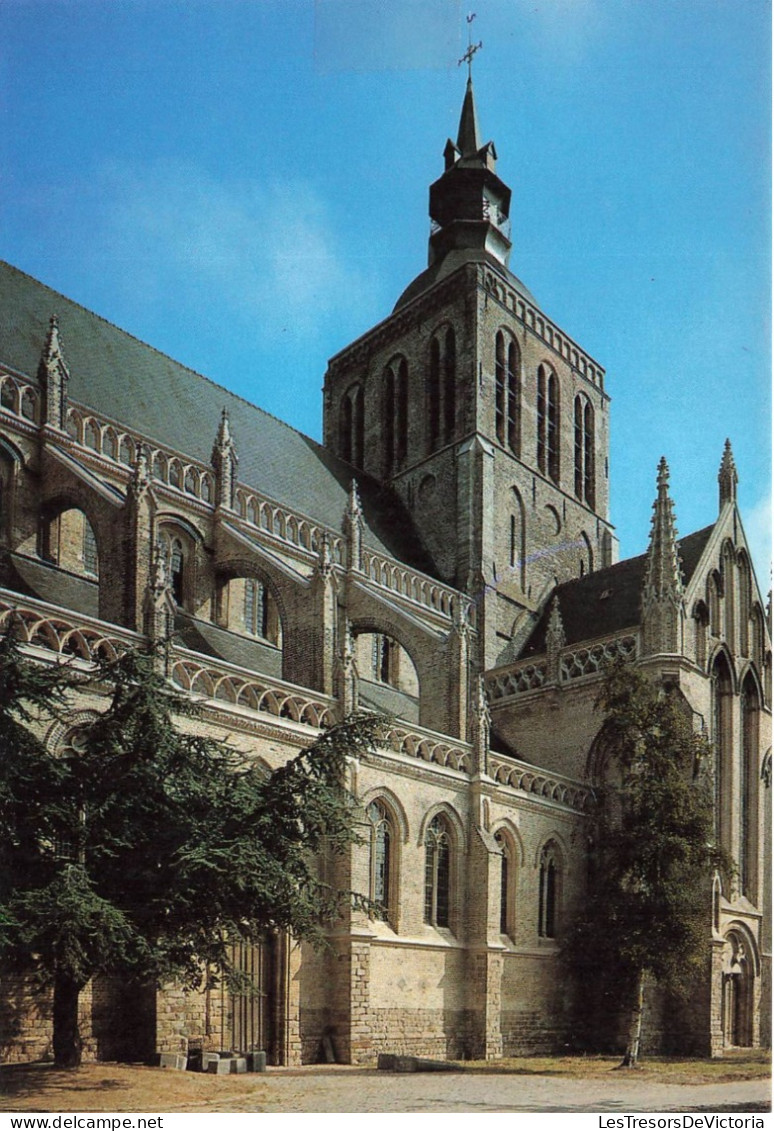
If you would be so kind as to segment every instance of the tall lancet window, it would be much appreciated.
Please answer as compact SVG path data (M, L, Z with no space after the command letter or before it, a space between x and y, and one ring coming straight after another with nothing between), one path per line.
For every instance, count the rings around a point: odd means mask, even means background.
M375 904L379 905L379 918L389 919L391 892L392 843L393 837L390 816L384 803L376 799L368 806L367 815L370 827L370 897Z
M496 334L495 349L495 429L497 438L501 444L511 449L516 455L520 454L521 406L520 371L520 357L518 347L514 340L501 331Z
M456 429L456 346L453 328L448 328L445 336L444 379L443 393L444 437L447 442L453 439Z
M440 432L441 375L441 358L440 344L436 336L432 338L430 346L430 360L427 395L429 450L434 450L438 443Z
M395 452L398 465L402 464L406 457L408 440L408 364L405 358L402 358L398 367L396 388L395 423L396 438L395 443Z
M757 771L758 757L758 695L754 679L748 675L744 682L740 698L741 722L741 761L739 779L740 790L738 867L739 871L739 886L743 894L753 902L757 902L757 801L758 775Z
M560 462L559 455L560 414L558 379L548 366L540 365L538 370L537 393L537 457L539 470L558 483Z
M388 476L392 473L395 462L395 380L392 368L388 366L384 371L383 388L384 449L384 473Z
M495 426L496 438L501 444L505 444L505 390L506 386L505 365L505 344L502 332L498 332L496 339L495 380Z
M576 497L593 508L595 501L595 476L594 472L595 442L594 410L587 398L580 395L575 399L574 426L574 442L575 470L574 483Z
M440 442L447 443L453 440L456 430L457 399L456 394L456 343L453 329L449 327L434 334L430 343L429 366L427 393L427 407L428 419L427 430L429 451L434 450Z
M362 467L364 451L364 396L361 384L355 384L348 389L340 405L339 426L340 457L356 466Z
M559 452L560 414L558 381L554 372L549 372L547 379L546 414L546 451L547 473L551 479L558 483L559 479Z
M440 927L450 927L451 866L451 839L447 824L443 817L439 815L433 818L428 828L425 838L426 861L425 866L425 922Z
M539 881L538 935L542 938L554 939L557 935L560 894L560 862L556 845L552 840L543 849L540 856Z
M519 456L521 443L521 399L520 376L520 359L518 346L515 341L511 340L508 345L507 356L506 381L506 431L507 443L513 453Z

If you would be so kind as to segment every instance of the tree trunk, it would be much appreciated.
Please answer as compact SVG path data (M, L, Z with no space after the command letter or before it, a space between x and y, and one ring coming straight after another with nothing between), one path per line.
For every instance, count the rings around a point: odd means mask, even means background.
M641 969L637 972L634 993L627 1048L623 1059L619 1067L633 1067L637 1065L639 1059L642 1025L644 995L645 971Z
M79 995L82 987L79 983L67 974L58 970L55 975L53 1009L53 1041L54 1061L57 1067L67 1068L78 1067L81 1063L83 1042L79 1031L78 1016Z

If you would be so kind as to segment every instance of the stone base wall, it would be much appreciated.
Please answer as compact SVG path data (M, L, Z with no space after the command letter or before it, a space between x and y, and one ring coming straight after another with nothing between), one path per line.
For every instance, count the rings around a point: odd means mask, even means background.
M566 1027L560 1018L555 1022L538 1011L513 1011L503 1012L501 1025L503 1049L503 1057L558 1054L566 1051Z
M21 975L5 978L0 989L0 1061L4 1063L18 1063L50 1058L52 1054L52 1033L51 1016L52 1002L50 990L38 989L30 978Z
M370 1011L373 1058L382 1052L425 1057L435 1059L470 1059L473 1037L473 1014L467 1010L446 1011L439 1009L394 1010L378 1009Z

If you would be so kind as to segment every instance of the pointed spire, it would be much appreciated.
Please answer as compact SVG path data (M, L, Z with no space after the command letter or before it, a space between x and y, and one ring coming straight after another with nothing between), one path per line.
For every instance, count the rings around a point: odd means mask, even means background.
M658 467L657 496L654 502L649 545L647 550L642 599L643 649L645 653L673 653L679 651L681 644L682 605L684 588L677 546L677 533L672 499L669 494L669 471L666 459L662 457Z
M65 360L60 335L58 315L52 314L49 321L49 328L39 364L39 377L44 388L45 408L41 423L61 431L65 430L66 418L66 390L70 375Z
M457 141L457 149L464 158L474 156L480 151L479 130L473 88L472 78L468 77L459 125Z
M348 569L362 570L362 547L363 513L357 487L357 482L353 478L351 485L344 517L344 531L348 541Z
M225 405L222 410L221 418L216 439L217 446L222 447L233 444L230 431L228 412Z
M232 510L236 483L236 471L238 460L235 444L231 435L228 413L224 406L221 416L211 457L211 463L215 469L217 478L216 489L216 506Z
M353 478L351 482L347 505L346 514L351 521L362 521L362 508L358 492L357 481Z
M325 581L329 580L333 572L333 561L331 553L330 542L327 532L323 532L320 538L318 548L317 559L315 565L315 571L316 575Z
M59 329L59 322L58 315L52 314L49 320L49 329L47 335L43 356L45 360L49 361L55 359L63 362L63 357Z
M480 676L472 682L471 693L474 698L472 716L473 730L472 743L477 774L486 774L488 770L488 761L491 733L491 716L484 677Z
M561 652L566 642L566 637L561 612L558 594L555 593L551 606L546 635L546 648L548 677L550 682L559 683Z
M547 639L549 643L558 648L564 647L566 640L561 613L558 593L554 597L551 607L547 629Z
M718 476L719 490L719 506L721 510L726 503L736 501L736 490L738 482L738 474L736 469L730 440L726 439Z
M132 478L129 485L131 493L135 499L139 499L149 488L151 479L147 445L140 443L137 446L132 472Z

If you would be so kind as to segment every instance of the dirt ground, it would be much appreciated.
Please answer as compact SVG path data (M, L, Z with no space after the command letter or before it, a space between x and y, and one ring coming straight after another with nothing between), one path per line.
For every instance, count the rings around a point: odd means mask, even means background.
M0 1067L0 1112L200 1113L245 1112L604 1111L769 1111L771 1087L765 1063L751 1063L747 1073L739 1062L724 1073L715 1062L691 1062L676 1073L660 1066L622 1073L614 1071L617 1061L576 1062L576 1072L566 1060L552 1070L542 1063L493 1071L475 1068L445 1073L396 1074L343 1066L310 1066L300 1069L269 1069L266 1074L223 1077L134 1065L98 1064L64 1072L43 1064Z

